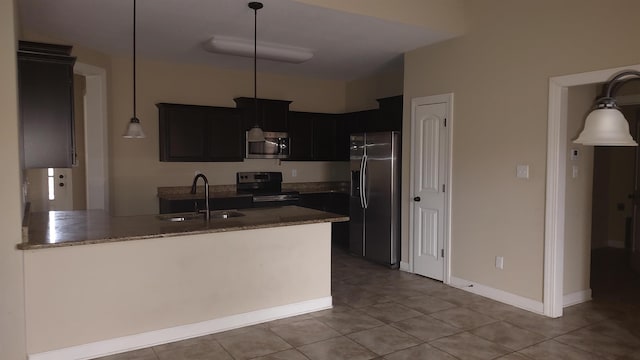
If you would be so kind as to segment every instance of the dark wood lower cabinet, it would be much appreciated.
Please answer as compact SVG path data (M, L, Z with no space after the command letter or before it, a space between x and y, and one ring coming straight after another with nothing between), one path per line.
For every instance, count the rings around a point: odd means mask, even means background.
M322 193L301 194L300 199L299 206L325 211L349 216L349 194L334 192L326 192ZM332 245L347 249L349 245L349 222L332 223Z
M206 208L204 198L200 199L192 199L170 200L161 198L159 200L160 210L160 214L173 213L192 212L198 210L202 210ZM241 196L239 197L210 198L209 201L210 210L225 210L236 209L251 208L253 204L251 196Z

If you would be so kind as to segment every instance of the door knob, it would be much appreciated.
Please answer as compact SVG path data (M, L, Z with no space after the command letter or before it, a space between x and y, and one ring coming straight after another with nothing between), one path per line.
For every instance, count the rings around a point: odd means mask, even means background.
M421 201L421 198L418 196L414 197L413 200L417 202Z

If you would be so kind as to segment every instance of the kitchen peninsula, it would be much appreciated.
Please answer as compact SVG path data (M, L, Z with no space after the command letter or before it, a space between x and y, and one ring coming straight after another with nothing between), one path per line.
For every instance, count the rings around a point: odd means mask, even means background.
M157 215L111 217L96 211L31 213L28 241L19 245L24 251L26 305L28 309L27 329L32 359L86 359L217 332L331 307L330 267L331 261L331 223L349 220L345 216L294 206L238 210L243 216L212 220L208 223L201 219L174 222Z

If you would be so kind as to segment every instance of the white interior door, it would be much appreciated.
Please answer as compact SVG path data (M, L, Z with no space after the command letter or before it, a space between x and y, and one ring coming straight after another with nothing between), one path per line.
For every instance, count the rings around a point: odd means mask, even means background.
M412 213L413 269L415 273L438 280L444 281L445 265L445 238L448 225L447 205L448 177L448 150L449 134L446 122L450 106L449 96L439 96L417 99L412 104L412 132L413 136L412 163L412 193L413 198Z

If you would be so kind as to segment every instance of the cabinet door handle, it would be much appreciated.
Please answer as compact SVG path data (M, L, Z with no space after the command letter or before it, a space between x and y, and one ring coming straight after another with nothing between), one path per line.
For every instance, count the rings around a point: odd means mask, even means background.
M421 201L421 198L418 196L417 196L413 198L414 201L419 202Z

